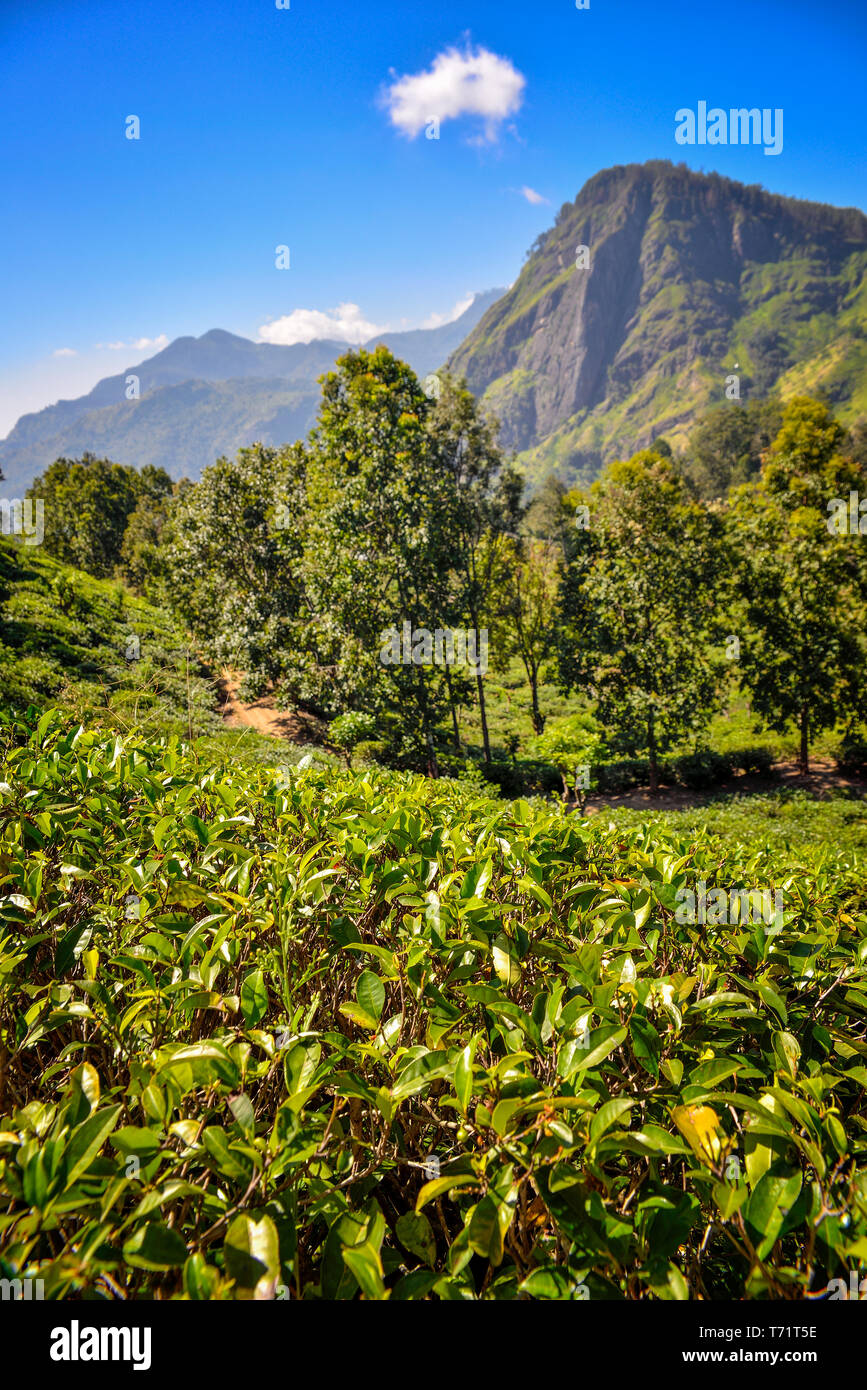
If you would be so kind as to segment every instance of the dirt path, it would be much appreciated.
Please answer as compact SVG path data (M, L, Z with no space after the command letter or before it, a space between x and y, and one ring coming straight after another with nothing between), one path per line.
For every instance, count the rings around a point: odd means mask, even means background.
M832 759L814 758L811 762L811 774L806 777L801 776L794 760L775 764L773 777L739 774L701 792L678 786L664 787L653 797L646 788L636 788L625 792L591 796L583 813L589 816L618 807L651 811L684 810L705 805L727 794L754 795L787 788L800 789L819 799L846 793L867 797L867 779L839 774ZM220 698L219 712L229 728L248 727L264 735L301 744L327 745L327 728L322 721L298 711L277 711L272 695L266 695L247 705L237 698L243 674L224 669L217 682Z
M840 774L831 759L815 758L811 760L811 772L807 777L800 775L796 761L784 761L774 765L774 775L770 777L754 774L739 774L702 791L677 786L663 787L652 797L646 788L636 788L626 792L592 796L587 802L584 813L589 816L604 810L619 807L652 811L665 810L683 810L704 805L725 795L755 795L784 789L799 789L820 800L849 792L861 797L867 795L867 781L862 778Z
M300 744L316 743L321 745L325 740L325 726L313 717L299 712L279 711L275 708L273 696L266 695L249 704L242 703L237 696L242 678L241 673L224 670L217 682L220 698L219 712L229 728L249 727L262 734Z

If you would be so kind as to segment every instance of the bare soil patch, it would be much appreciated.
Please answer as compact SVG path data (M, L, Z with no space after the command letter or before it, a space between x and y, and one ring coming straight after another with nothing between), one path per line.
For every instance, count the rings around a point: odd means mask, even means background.
M237 696L243 677L241 673L225 670L218 679L217 686L220 697L219 711L229 728L249 727L262 734L300 744L323 744L326 740L325 726L321 721L300 711L280 711L275 708L273 695L267 694L251 703L243 703Z

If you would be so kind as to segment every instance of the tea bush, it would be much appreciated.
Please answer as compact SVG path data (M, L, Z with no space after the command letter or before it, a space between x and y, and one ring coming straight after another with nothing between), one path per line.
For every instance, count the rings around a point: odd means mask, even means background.
M179 742L72 729L52 711L36 721L0 723L3 759L0 787L0 1249L5 1277L41 1277L47 1298L566 1299L802 1298L867 1261L867 1010L865 890L858 854L775 856L701 835L569 817L557 808L492 800L467 785L389 773L209 764ZM785 906L779 921L721 926L686 920L680 889L710 886L780 890Z

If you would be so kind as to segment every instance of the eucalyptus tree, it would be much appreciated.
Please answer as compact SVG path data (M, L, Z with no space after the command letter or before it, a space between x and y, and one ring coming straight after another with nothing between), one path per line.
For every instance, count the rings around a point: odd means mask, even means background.
M794 723L799 735L799 768L808 774L810 744L815 735L845 721L853 724L867 715L865 672L864 614L867 536L860 529L867 477L859 461L844 454L845 434L825 404L802 396L787 403L780 430L768 451L758 480L735 491L729 524L730 548L736 559L735 579L746 617L740 660L742 685L749 690L752 710L770 727L782 733Z
M724 682L717 601L725 560L719 520L711 511L693 502L672 461L646 449L627 461L612 464L591 488L581 514L588 523L576 528L561 590L557 666L565 690L581 690L594 699L606 743L620 751L648 756L651 792L658 790L659 756L689 734L702 730L721 701Z
M440 380L440 390L427 419L427 437L433 453L443 511L439 533L442 545L441 562L451 572L453 583L449 604L476 633L486 627L495 610L500 561L498 537L517 536L523 513L522 503L523 478L505 458L497 442L498 422L484 413L464 383L455 381L446 374ZM485 760L492 761L482 672L475 672Z

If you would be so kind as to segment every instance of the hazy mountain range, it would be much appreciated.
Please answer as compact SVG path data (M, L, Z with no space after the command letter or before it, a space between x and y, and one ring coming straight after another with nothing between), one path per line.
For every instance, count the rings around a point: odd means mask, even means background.
M643 446L660 434L682 447L698 414L725 398L726 378L737 375L742 397L822 390L844 420L867 415L867 218L862 212L783 197L721 177L657 161L606 170L592 177L531 250L513 287L479 294L461 317L439 328L380 334L365 346L384 342L422 377L444 364L462 376L502 421L502 441L537 480L552 469L568 480L593 475L605 460ZM125 399L126 371L102 381L86 396L22 417L0 447L5 494L19 493L55 456L77 456L87 449L125 463L163 465L174 477L197 476L206 464L255 440L281 444L305 435L314 418L319 394L316 380L348 346L326 340L286 347L258 343L215 329L200 338L183 337L131 370L140 379L140 400Z
M0 446L0 463L6 494L19 493L57 456L78 457L84 450L138 467L151 463L165 468L174 477L196 477L221 454L234 455L238 448L256 440L277 445L303 437L312 425L319 400L318 380L351 345L335 339L285 346L258 343L216 328L200 337L179 337L151 358L99 382L89 394L22 416ZM459 318L435 328L380 333L363 345L370 348L381 342L410 364L421 379L441 365L504 290L494 289L477 295ZM139 379L139 399L126 399L126 380L131 373Z

